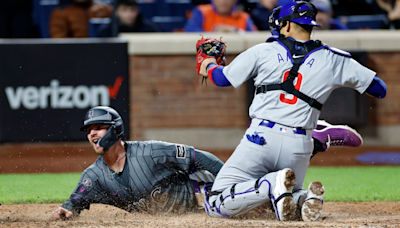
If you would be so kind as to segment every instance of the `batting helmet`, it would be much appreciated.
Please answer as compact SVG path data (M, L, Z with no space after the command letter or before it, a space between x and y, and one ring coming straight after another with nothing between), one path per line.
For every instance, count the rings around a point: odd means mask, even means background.
M124 136L124 131L123 122L121 117L116 110L110 107L104 106L98 106L91 109L86 113L84 121L84 125L79 129L82 131L86 131L88 127L93 124L109 124L111 125L108 129L107 133L100 139L98 143L101 147L105 148L109 148L115 144L118 140Z
M288 21L294 22L300 24L316 26L320 26L316 21L315 17L317 13L317 10L314 5L306 1L294 1L286 4L282 6L275 8L270 15L269 20L270 28L272 35L279 35L279 31L281 27L281 23L285 24L284 23Z

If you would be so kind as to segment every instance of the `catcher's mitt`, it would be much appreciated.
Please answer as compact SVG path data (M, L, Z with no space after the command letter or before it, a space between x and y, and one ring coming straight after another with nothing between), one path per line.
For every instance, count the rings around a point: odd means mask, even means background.
M219 41L215 38L211 37L206 37L205 39L202 35L202 38L197 42L196 46L197 54L196 58L197 62L197 66L196 70L198 75L200 75L200 68L203 61L207 58L215 58L217 62L218 65L225 65L226 63L225 54L225 50L226 46L224 42L222 42L221 37ZM204 76L203 79L204 81Z

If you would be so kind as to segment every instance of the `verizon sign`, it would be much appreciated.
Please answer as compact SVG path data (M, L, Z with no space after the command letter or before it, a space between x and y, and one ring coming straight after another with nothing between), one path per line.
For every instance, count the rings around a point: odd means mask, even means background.
M16 44L9 41L5 44L0 42L0 86L2 93L0 97L1 110L0 115L0 142L49 141L65 141L86 140L86 135L78 131L86 111L92 107L101 105L114 107L124 119L125 129L129 129L129 100L127 44L117 39L106 40L94 39L92 43L78 43L74 40L63 43Z
M38 108L43 109L50 107L54 109L65 109L76 108L85 109L99 105L110 106L110 93L106 85L97 85L91 86L79 85L75 87L71 86L60 86L58 80L52 80L49 86L45 86L37 87L33 86L23 87L21 86L16 88L10 87L6 87L5 91L7 96L8 101L12 109L18 109L22 106L27 109L33 110Z

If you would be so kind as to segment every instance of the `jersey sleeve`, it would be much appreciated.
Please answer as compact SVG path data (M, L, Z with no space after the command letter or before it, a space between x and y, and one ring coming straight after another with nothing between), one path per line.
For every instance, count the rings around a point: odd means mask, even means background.
M161 166L166 169L172 169L184 171L190 173L194 167L194 148L186 145L180 144L169 143L156 141L151 141L151 153L154 161L157 166Z
M217 176L218 173L222 167L224 163L218 158L214 155L208 152L195 149L195 168L198 169L206 170L213 174L215 176Z
M101 190L96 178L92 174L90 170L85 170L82 174L78 184L71 195L70 198L63 203L62 207L70 211L75 215L79 215L83 209L89 210L90 204L95 203L100 203L109 204L108 199L104 190Z
M238 88L245 82L249 79L257 75L258 62L259 54L259 45L255 45L240 54L227 66L223 68L223 73L229 82L236 88Z
M368 87L366 91L368 94L380 99L384 98L386 95L387 90L387 86L385 82L381 79L375 76L372 82L369 87Z
M360 94L364 93L369 86L376 75L376 72L373 71L362 65L353 59L352 58L336 55L336 59L334 67L333 66L334 72L334 78L335 84L339 85L339 87L349 87L357 90Z

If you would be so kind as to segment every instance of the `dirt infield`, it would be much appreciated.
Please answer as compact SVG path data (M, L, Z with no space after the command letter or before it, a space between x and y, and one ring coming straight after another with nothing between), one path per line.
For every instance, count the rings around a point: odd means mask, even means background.
M247 219L220 219L210 218L203 212L180 215L161 215L157 216L140 213L129 213L114 207L102 205L93 205L89 211L82 212L81 216L70 221L55 221L49 220L49 215L61 204L0 205L0 227L400 227L400 202L341 203L328 202L324 203L324 213L318 222L311 223L299 222L278 222L269 210L263 218ZM80 172L94 162L97 157L86 142L70 142L46 144L37 143L17 144L6 144L0 145L0 173L37 173L60 172ZM326 153L320 153L311 160L311 166L365 166L372 165L357 162L354 156L369 151L400 151L400 148L392 147L364 147L356 148L336 147L331 149ZM224 161L228 158L232 151L211 151Z
M230 219L220 218L218 219L209 217L203 212L179 215L160 215L156 216L140 213L129 213L119 209L110 206L100 205L92 205L91 209L83 211L79 217L69 221L58 221L50 220L49 216L53 210L57 208L61 204L19 205L0 205L0 227L88 227L191 227L298 227L400 227L400 202L383 202L361 203L334 203L328 202L324 204L324 212L318 222L279 222L274 219L272 212L268 211L266 217L251 219Z

